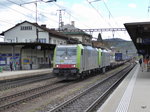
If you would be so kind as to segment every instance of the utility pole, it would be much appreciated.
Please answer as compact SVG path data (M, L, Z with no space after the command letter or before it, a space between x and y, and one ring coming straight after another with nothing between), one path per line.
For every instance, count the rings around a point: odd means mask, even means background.
M37 22L38 15L37 12L38 14L37 7L37 0L36 0L35 4L36 8L36 14L35 19L36 17L36 24Z
M50 0L46 1L40 0L35 0L37 1L27 2L19 5L21 6L27 4L29 4L34 3L36 7L36 16L35 14L36 24L37 22L38 15L37 6L38 1L39 2L43 2L47 3L52 2L56 2L58 0Z
M58 30L59 32L61 27L62 21L62 11L65 11L65 9L61 9L56 11L59 11L59 25Z
M22 5L34 3L36 7L36 10L35 19L37 25L38 17L37 4L39 2L43 2L47 3L52 2L56 2L58 0L50 0L46 1L40 0L35 0L37 1L27 2L19 5L21 6ZM38 33L39 32L36 26L36 42L40 41L39 40Z
M149 18L150 6L148 6L148 18Z

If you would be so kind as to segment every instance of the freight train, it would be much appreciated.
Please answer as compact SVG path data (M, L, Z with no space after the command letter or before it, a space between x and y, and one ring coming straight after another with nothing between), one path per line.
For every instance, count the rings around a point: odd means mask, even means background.
M111 67L110 52L111 51L90 47L92 46L84 46L81 44L77 44L75 45L57 45L54 51L53 68L53 72L56 77L63 79L71 80L73 79L82 78L92 73L96 73L101 71L106 72L104 71L108 69Z
M122 61L123 59L122 53L115 53L115 61Z

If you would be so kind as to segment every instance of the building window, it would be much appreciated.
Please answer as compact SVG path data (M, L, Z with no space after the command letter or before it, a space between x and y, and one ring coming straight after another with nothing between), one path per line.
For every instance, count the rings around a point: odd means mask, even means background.
M40 61L40 57L38 57L38 63L42 62Z
M53 40L53 43L56 44L56 40Z
M60 44L61 46L63 43L63 41L61 41Z
M57 42L58 46L60 43L60 41L58 39Z
M26 42L28 42L26 38L25 41Z
M44 38L40 38L39 41L41 43L46 43L46 39Z
M41 56L41 64L44 64L44 60Z
M32 30L32 26L21 26L20 30Z
M13 40L11 39L7 39L7 42L13 42Z
M46 62L47 64L48 62L48 58L47 56L45 60Z

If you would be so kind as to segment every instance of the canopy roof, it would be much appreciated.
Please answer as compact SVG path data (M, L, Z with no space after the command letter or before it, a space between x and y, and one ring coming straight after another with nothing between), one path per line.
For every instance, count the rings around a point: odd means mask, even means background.
M149 55L150 57L150 22L138 22L134 23L125 23L124 25L126 28L136 48L139 54L141 54L145 56L145 55Z

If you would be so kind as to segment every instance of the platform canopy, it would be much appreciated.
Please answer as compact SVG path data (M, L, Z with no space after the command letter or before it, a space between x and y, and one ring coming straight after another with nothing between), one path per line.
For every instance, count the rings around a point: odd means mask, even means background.
M54 50L54 49L56 45L54 44L41 43L37 42L21 43L15 43L17 42L13 43L1 42L0 41L0 46L21 46L23 50L24 49L33 49L46 50Z
M150 22L136 22L134 23L125 23L124 25L128 32L137 50L139 54L141 54L145 56L148 55L150 56Z

